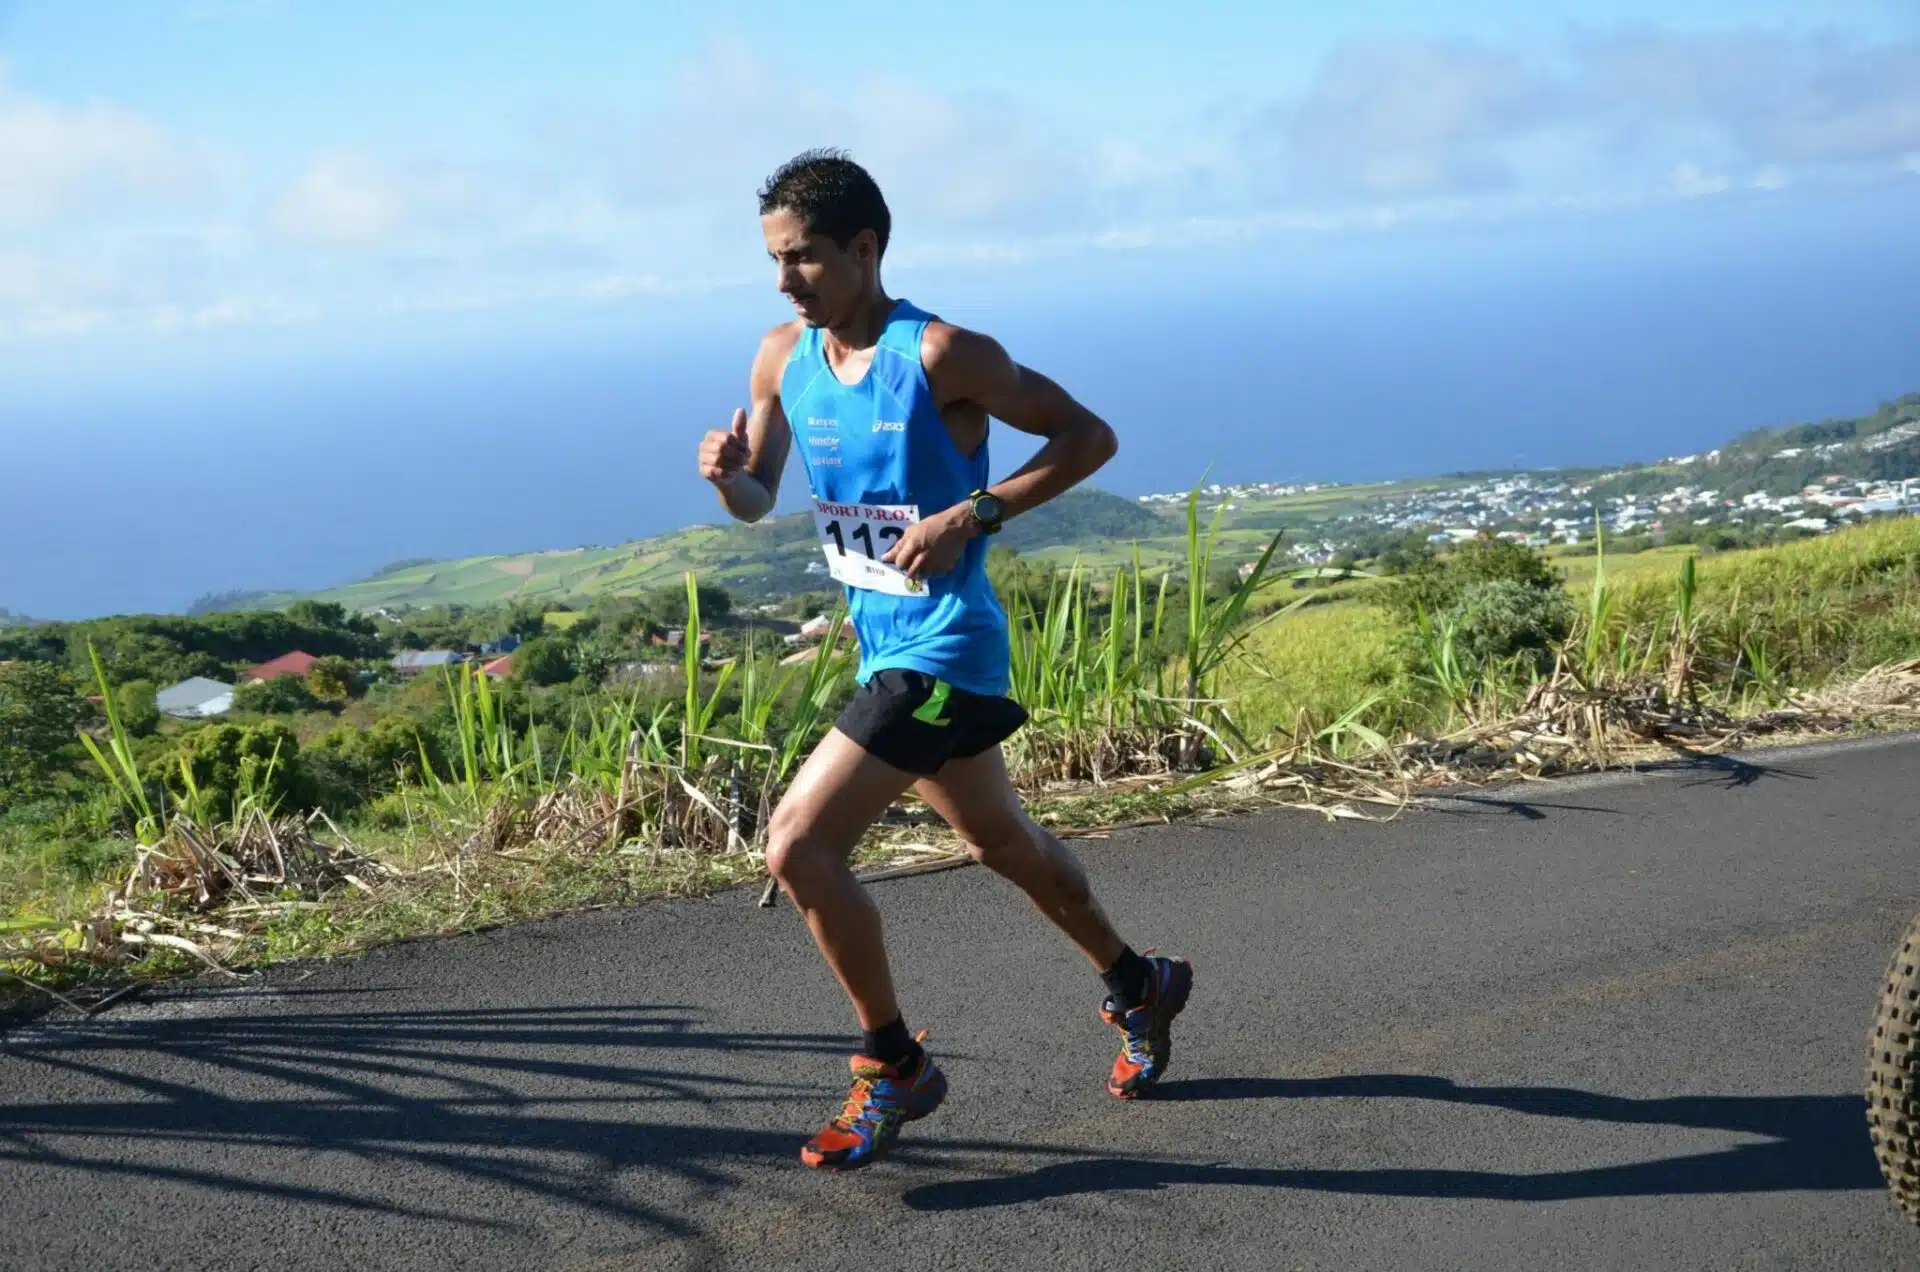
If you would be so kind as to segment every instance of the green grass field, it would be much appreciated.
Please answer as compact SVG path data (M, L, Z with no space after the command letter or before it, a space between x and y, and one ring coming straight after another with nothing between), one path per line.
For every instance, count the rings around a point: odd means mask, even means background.
M1653 548L1627 555L1609 554L1606 559L1607 574L1617 580L1637 576L1644 573L1665 571L1670 574L1676 573L1685 557L1699 554L1701 550L1696 545L1675 545ZM1568 554L1564 552L1549 552L1549 560L1564 577L1568 586L1573 589L1591 583L1596 571L1598 558L1593 554Z

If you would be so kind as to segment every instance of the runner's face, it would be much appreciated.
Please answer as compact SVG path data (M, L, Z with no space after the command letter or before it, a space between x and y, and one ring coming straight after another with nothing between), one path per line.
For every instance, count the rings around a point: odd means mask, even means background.
M843 250L826 234L810 233L802 218L789 211L777 210L761 217L767 249L777 268L777 287L792 303L798 316L810 326L829 326L850 314L869 286L866 259L871 235L864 232Z

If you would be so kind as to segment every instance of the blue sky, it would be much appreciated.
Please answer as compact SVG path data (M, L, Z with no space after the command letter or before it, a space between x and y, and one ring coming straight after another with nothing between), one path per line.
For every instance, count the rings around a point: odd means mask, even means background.
M1920 181L1920 7L1888 0L1829 0L1818 8L1774 0L1462 5L1372 0L1332 7L1193 0L1181 7L1134 2L874 6L857 20L836 20L789 3L371 3L360 0L0 0L0 342L37 371L191 344L197 333L295 328L321 344L391 321L418 329L483 314L671 312L690 296L763 283L749 198L764 171L797 148L837 141L874 167L898 211L896 268L1109 269L1128 251L1313 250L1317 240L1424 223L1595 215L1686 201Z
M619 542L718 514L690 465L694 439L739 406L757 333L785 318L759 238L752 195L767 171L801 148L841 144L876 172L896 215L886 274L891 290L995 335L1107 415L1124 441L1100 483L1128 495L1185 486L1197 477L1366 480L1496 464L1611 463L1705 449L1746 428L1858 411L1919 386L1920 6L1908 0L1272 4L1250 0L1004 0L827 8L749 0L505 3L500 0L0 0L0 547L0 606L45 617L181 607L206 590L331 586L396 559ZM1026 456L1000 442L996 472Z

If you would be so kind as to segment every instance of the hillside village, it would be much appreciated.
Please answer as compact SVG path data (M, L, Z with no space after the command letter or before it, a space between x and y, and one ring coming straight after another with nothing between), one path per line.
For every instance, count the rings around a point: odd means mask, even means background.
M1822 534L1869 517L1920 514L1920 459L1906 465L1904 476L1855 477L1844 470L1869 457L1898 461L1920 438L1920 418L1856 440L1733 452L1725 449L1668 458L1658 465L1565 476L1549 473L1501 474L1418 489L1400 496L1370 496L1367 488L1334 483L1209 485L1203 489L1211 509L1234 513L1262 501L1301 495L1353 492L1354 509L1312 525L1312 539L1291 544L1285 553L1303 565L1322 565L1380 535L1424 532L1426 542L1439 546L1488 534L1537 547L1584 542L1599 528L1609 536L1644 537L1657 545L1678 531L1715 526L1738 528L1764 537ZM1785 476L1810 462L1829 463L1836 469L1794 489ZM1739 460L1743 486L1761 485L1736 494L1715 480L1721 468ZM1183 491L1141 495L1141 504L1174 504L1187 498ZM1648 479L1657 472L1674 474L1664 489ZM1903 414L1913 410L1913 402L1902 399Z
M293 650L245 670L232 685L206 676L192 676L158 690L155 703L161 714L177 719L211 719L233 711L236 693L242 686L262 684L286 677L305 680L321 659L303 650ZM482 646L478 655L464 650L402 651L393 655L388 663L395 676L402 679L479 660L484 674L498 681L511 675L512 655L521 643L517 636L507 636Z
M160 713L179 720L214 719L234 711L237 693L243 686L260 685L286 677L305 680L321 659L302 650L294 650L245 670L232 684L204 676L192 676L158 690L155 703ZM524 642L516 635L507 635L470 649L401 650L386 660L386 670L394 680L404 681L428 672L438 672L472 664L494 682L512 678L516 653ZM786 623L757 610L753 621L776 635L789 651L779 661L788 667L810 659L832 624L823 614L797 624ZM616 680L667 674L679 670L679 661L642 660L623 663L613 670ZM648 643L669 655L685 649L686 629L672 628L648 638ZM713 630L698 632L702 666L712 669L731 657L704 657L714 638ZM363 684L378 674L370 667L359 672ZM851 621L843 621L843 639L853 639Z

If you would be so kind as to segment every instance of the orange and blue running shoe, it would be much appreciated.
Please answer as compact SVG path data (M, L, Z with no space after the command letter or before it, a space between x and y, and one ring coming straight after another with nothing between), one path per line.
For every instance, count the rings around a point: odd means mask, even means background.
M1109 1093L1119 1099L1136 1099L1163 1077L1170 1063L1171 1047L1170 1025L1187 1003L1193 982L1192 966L1186 959L1148 956L1150 968L1145 1001L1125 1012L1118 1011L1111 996L1102 1004L1102 1017L1121 1032L1124 1046L1115 1061L1107 1085Z
M850 1066L854 1081L843 1111L803 1146L800 1159L811 1168L840 1171L866 1166L890 1144L904 1124L934 1113L947 1095L947 1079L924 1050L914 1071L904 1075L894 1067L865 1056L852 1057Z

